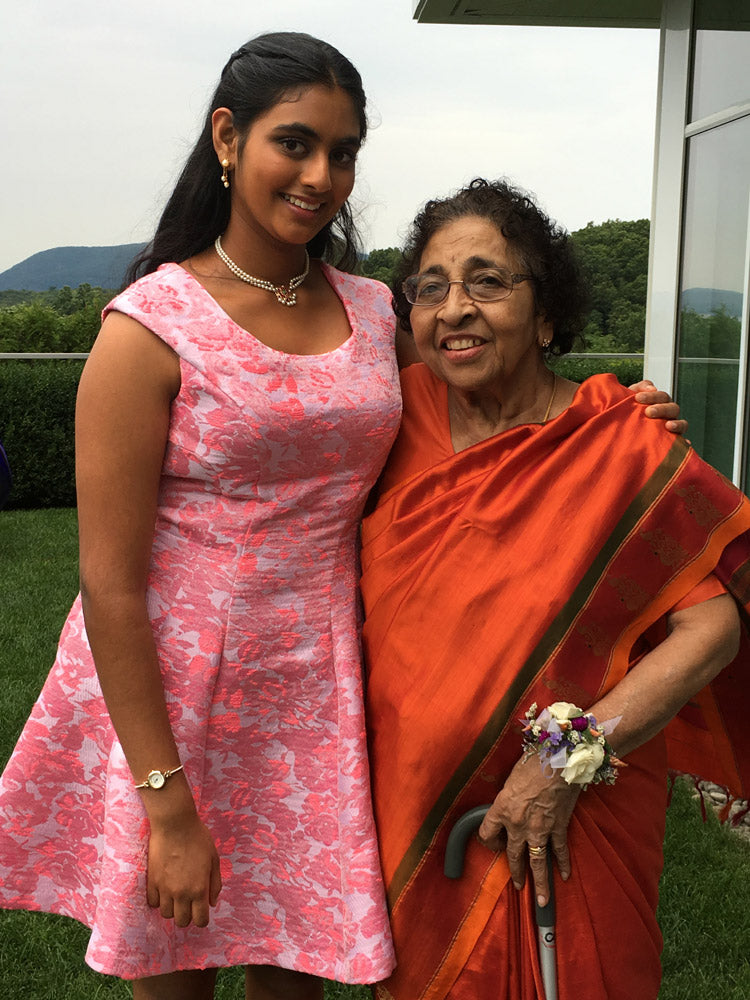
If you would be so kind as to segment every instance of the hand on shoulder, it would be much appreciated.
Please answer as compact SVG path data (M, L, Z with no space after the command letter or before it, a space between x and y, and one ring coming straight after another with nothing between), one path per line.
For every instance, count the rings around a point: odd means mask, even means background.
M680 408L678 403L672 401L669 394L656 388L651 380L643 380L629 387L635 394L635 402L647 406L643 414L650 419L665 420L665 429L679 435L684 435L689 427L686 419L679 419Z

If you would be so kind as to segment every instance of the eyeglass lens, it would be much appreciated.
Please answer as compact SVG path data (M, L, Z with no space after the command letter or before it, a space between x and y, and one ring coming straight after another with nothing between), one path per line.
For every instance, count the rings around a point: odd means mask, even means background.
M502 268L489 268L476 271L468 275L465 281L461 282L471 298L480 301L494 301L507 297L514 287L514 276L509 270ZM417 274L407 278L404 284L404 291L408 301L413 304L426 305L437 305L447 297L451 283L443 274Z

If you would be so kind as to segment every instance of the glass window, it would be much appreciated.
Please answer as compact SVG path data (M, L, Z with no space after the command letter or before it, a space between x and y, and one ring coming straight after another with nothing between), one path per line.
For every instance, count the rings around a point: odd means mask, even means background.
M699 453L731 479L733 467L741 327L750 189L750 116L697 135L689 140L678 343L677 398L690 425L689 436Z
M693 90L690 120L694 121L732 106L750 101L750 11L747 4L741 4L734 0L697 0L695 19L696 28L693 76Z

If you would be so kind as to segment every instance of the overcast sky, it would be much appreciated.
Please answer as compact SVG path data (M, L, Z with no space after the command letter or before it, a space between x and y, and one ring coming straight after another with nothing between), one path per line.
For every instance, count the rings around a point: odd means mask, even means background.
M354 62L362 75L368 97L371 131L361 157L354 200L368 249L397 245L417 207L428 197L445 193L476 175L505 176L534 192L550 213L569 229L612 218L647 218L650 209L658 53L658 30L542 28L421 25L412 20L412 0L133 0L123 3L110 0L3 0L0 30L0 132L3 142L0 184L0 272L40 250L62 245L108 245L149 240L159 212L199 128L209 97L227 56L247 39L266 30L304 30L330 41Z

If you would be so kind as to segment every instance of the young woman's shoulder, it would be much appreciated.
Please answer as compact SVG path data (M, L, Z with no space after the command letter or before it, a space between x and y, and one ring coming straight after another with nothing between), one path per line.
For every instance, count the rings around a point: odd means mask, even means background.
M195 281L185 269L175 263L168 263L136 280L116 295L104 309L104 315L113 310L127 312L123 307L126 304L147 308L149 303L155 302L160 303L179 295L184 297Z
M224 317L216 303L195 278L180 265L169 263L142 277L126 288L107 304L103 312L103 320L113 314L119 313L136 321L167 344L180 356L189 357L196 351L195 340L201 330L213 330Z

